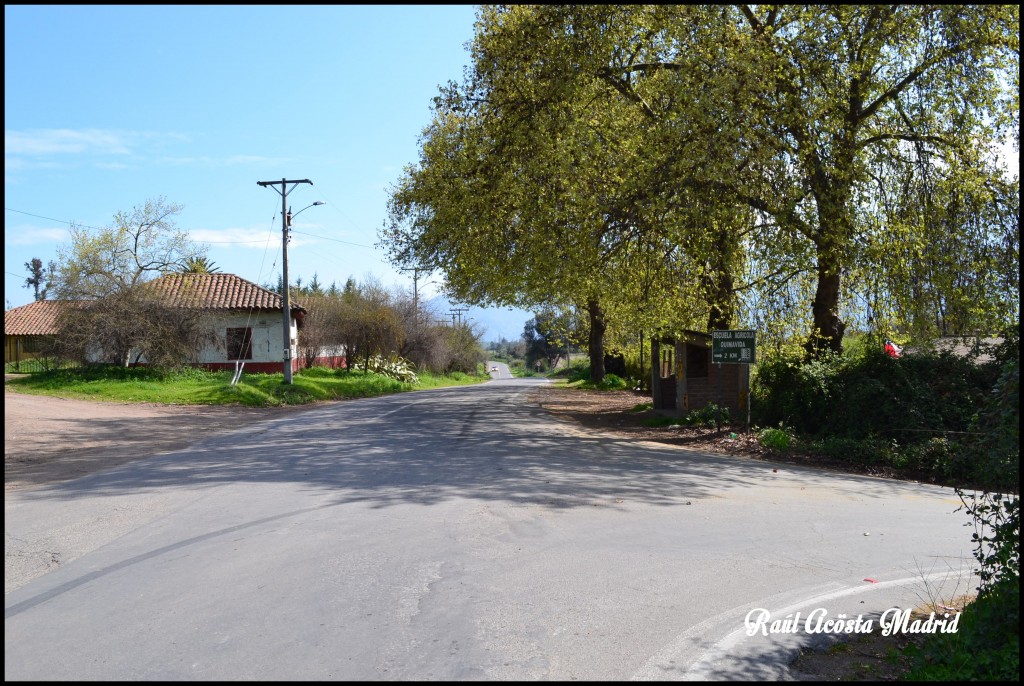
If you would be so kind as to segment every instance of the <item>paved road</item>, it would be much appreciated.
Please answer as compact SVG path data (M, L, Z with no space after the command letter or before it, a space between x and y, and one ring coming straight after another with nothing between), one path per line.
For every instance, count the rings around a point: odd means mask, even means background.
M488 361L486 364L492 378L498 380L509 380L514 378L507 364L499 361Z
M533 380L513 380L334 404L46 489L7 496L5 524L8 558L52 540L76 546L52 572L19 585L5 596L5 678L77 680L420 679L781 679L797 645L823 638L809 634L745 637L743 620L752 609L765 608L777 618L822 607L831 617L918 605L932 589L947 596L970 564L970 532L949 489L833 474L584 435L526 402Z

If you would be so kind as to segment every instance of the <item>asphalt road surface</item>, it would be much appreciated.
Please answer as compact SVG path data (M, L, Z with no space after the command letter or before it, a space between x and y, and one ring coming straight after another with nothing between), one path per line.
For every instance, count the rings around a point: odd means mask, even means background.
M809 631L748 637L743 620L760 608L777 620L824 610L829 618L864 616L970 590L970 530L951 489L823 472L586 435L525 401L537 380L496 380L477 386L420 392L328 405L200 442L185 451L149 457L81 479L6 497L7 557L62 545L75 552L42 577L10 580L5 600L5 680L648 679L784 679L796 648L829 638Z
M488 361L486 364L492 379L499 380L509 380L514 378L510 371L508 366L506 363L495 361Z

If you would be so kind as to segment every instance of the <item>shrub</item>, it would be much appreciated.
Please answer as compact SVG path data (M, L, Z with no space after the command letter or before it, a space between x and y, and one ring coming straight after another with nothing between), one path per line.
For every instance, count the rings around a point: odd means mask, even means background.
M838 436L828 436L815 445L816 451L833 460L854 464L875 465L893 465L899 446L893 442L875 437L864 439L855 439Z
M626 381L617 375L613 374L606 374L601 383L595 385L596 388L603 390L624 390L627 386Z
M980 583L976 600L965 609L960 630L957 634L931 636L914 659L914 669L907 675L910 680L1008 681L1019 680L1019 575L1020 571L1019 466L1019 359L1013 358L1005 361L998 381L973 425L974 431L964 444L962 454L970 453L973 458L971 476L983 491L955 489L974 525L974 556L979 564Z
M729 408L726 406L720 407L714 403L710 403L704 407L694 410L688 413L685 419L685 423L689 425L697 425L707 427L713 427L717 425L719 421L724 425L729 423L730 419ZM719 410L721 410L721 414L719 416Z
M752 419L757 424L772 426L782 422L803 434L868 438L874 436L897 439L904 444L924 443L938 434L967 431L987 391L997 379L997 370L991 365L981 365L955 355L917 353L894 359L877 350L868 349L858 357L827 356L821 360L805 363L790 358L761 363L752 384Z
M370 358L367 366L370 371L383 375L401 382L414 384L418 382L418 379L411 362L396 355L392 355L388 357L375 356Z
M765 428L758 435L758 440L763 446L773 450L784 450L788 449L791 443L791 438L788 432L782 428Z

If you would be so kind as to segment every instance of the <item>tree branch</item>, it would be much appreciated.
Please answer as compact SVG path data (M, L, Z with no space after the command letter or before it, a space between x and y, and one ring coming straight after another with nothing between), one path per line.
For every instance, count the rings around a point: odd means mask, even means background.
M855 144L857 148L863 148L875 143L885 140L902 140L910 142L919 143L926 142L940 144L946 146L952 146L952 142L939 136L924 135L909 133L882 133L859 141Z
M762 25L748 5L739 5L738 9L742 12L747 19L749 23L756 33L761 33L763 29Z
M627 99L639 105L646 115L652 120L657 121L658 117L650 105L631 88L613 75L610 68L604 67L598 73L598 77L610 85Z

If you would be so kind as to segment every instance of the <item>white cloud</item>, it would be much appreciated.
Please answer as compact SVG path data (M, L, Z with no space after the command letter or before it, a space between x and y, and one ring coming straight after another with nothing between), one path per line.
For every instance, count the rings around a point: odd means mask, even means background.
M69 230L65 228L42 228L26 225L5 226L5 236L4 241L5 245L29 245L58 242L66 242L69 238Z
M77 130L67 129L46 129L25 131L5 130L5 155L39 156L44 155L95 153L121 155L130 153L132 135L114 131L94 129Z

